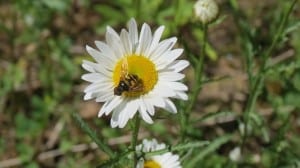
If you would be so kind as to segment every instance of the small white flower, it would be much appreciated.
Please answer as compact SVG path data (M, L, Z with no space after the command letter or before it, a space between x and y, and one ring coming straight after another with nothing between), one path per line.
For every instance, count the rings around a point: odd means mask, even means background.
M219 10L218 7L218 6L214 0L199 0L195 3L194 7L194 11L196 18L200 20L203 24L206 24L211 22L215 20L218 15Z
M168 152L163 154L152 156L149 158L144 158L140 159L138 163L137 168L181 168L181 166L179 160L179 156L177 155L172 154L171 152ZM166 145L162 143L160 144L159 145L155 139L152 140L143 140L142 144L138 145L136 148L137 151L146 152L156 151L158 150L165 149L166 147Z
M144 23L139 36L137 25L134 19L130 19L128 26L128 31L123 28L120 34L116 33L111 27L107 27L106 38L106 42L98 41L95 42L97 49L86 46L87 52L95 59L96 63L84 60L82 67L91 73L82 75L82 79L92 83L84 90L85 94L84 99L87 100L95 98L97 102L104 102L104 103L98 115L100 117L104 114L109 115L112 111L111 126L123 128L129 120L138 112L143 120L148 123L153 123L151 116L155 114L155 107L159 107L176 114L177 110L170 98L175 98L187 100L187 86L178 81L186 76L180 72L188 66L189 62L185 60L176 60L182 53L184 49L172 49L178 39L174 37L160 41L161 36L164 30L164 26L159 27L153 34L148 24Z

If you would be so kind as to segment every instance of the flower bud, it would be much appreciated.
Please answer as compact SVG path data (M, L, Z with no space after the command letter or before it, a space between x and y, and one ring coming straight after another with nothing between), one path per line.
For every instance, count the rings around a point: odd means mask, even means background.
M194 13L197 19L198 20L204 24L210 23L216 19L219 11L218 6L214 0L199 0L195 3L194 8Z

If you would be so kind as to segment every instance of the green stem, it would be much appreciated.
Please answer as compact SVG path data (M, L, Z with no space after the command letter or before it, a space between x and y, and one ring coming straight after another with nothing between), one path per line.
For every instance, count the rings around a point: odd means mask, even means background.
M191 142L184 144L179 144L174 146L170 146L164 149L159 150L155 151L148 152L144 154L144 157L149 157L162 154L167 152L178 151L187 149L194 148L202 147L209 144L209 141L202 141L200 142Z
M201 85L203 76L204 66L204 60L206 47L207 41L207 31L208 27L207 26L209 25L204 24L203 27L203 39L201 48L202 50L201 49L201 54L199 60L198 65L197 65L199 69L197 69L199 74L199 76L196 76L198 77L198 81L197 78L196 79L199 85Z
M287 24L287 22L288 18L292 11L295 5L298 0L294 0L290 7L283 17L283 18L280 23L278 30L276 33L276 34L273 40L272 41L271 45L266 52L264 56L265 56L264 58L263 67L262 71L265 71L267 67L267 63L268 55L269 57L271 53L278 42L284 31L284 29Z
M207 39L207 25L203 25L203 36L201 48L201 53L196 66L195 71L196 77L195 75L196 81L196 86L192 93L190 104L187 106L186 111L186 112L190 112L192 109L197 99L198 95L201 90L202 86L202 82L204 67L204 60L206 47Z
M257 77L256 76L254 84L255 85L250 88L250 95L249 100L247 103L244 116L245 127L244 131L245 131L242 138L242 150L243 150L245 142L248 136L248 128L250 115L254 110L257 98L261 92L263 85L265 77L265 71L267 68L267 63L272 51L279 41L280 37L281 37L287 22L288 17L297 1L298 0L294 0L287 12L285 14L280 23L278 30L275 35L270 46L263 55L263 61L262 65L259 70Z
M175 14L174 18L175 16L175 28L179 23L180 19L182 16L182 8L184 5L185 3L186 5L185 0L176 0L175 3L175 12L176 10Z
M99 139L98 138L95 132L96 131L93 131L83 119L76 113L72 113L73 118L78 122L80 126L86 134L88 134L97 145L100 149L101 149L112 158L114 157L114 153L108 145L103 142Z
M202 84L204 67L204 62L205 52L207 41L207 33L208 25L204 24L206 25L203 25L203 37L201 47L201 53L196 64L195 71L195 85L196 85L192 91L190 98L190 100L186 106L185 110L182 111L181 109L180 113L180 117L181 133L181 141L184 141L186 132L186 129L188 125L189 118L189 114L197 100L198 95L200 92L202 88Z
M132 137L131 142L131 147L133 151L135 151L135 148L137 144L138 134L140 126L140 119L138 114L136 114L133 120L134 120L134 124L132 129L133 129ZM138 158L137 159L137 154L138 153L134 152L133 165L133 168L135 168L137 164Z
M254 93L250 95L249 100L247 103L245 113L243 117L244 117L245 124L244 133L242 137L242 143L241 147L242 151L243 151L246 139L247 139L248 135L248 127L250 118L250 114L254 111L254 106L255 108L256 101L261 91L262 85L263 87L264 76L260 75L262 76L259 76L255 83L254 87L252 87L251 93Z

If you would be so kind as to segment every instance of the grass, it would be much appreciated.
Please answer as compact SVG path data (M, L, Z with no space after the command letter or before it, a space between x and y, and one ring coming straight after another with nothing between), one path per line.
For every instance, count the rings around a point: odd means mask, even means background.
M204 28L194 19L192 11L194 0L177 0L171 1L155 0L151 1L141 0L92 1L84 0L49 1L43 0L37 1L0 1L0 149L0 167L23 167L27 168L46 167L78 167L82 168L97 167L125 167L131 164L127 156L133 153L129 144L140 143L142 138L155 138L170 145L168 149L180 155L183 168L204 167L300 167L300 118L299 114L300 86L300 40L299 1L268 0L262 1L252 1L222 0L218 1L220 12L218 20ZM138 141L132 143L130 123L125 129L113 129L109 127L110 116L97 119L97 113L101 105L93 101L87 102L82 100L83 95L82 91L86 85L79 77L84 73L81 67L82 59L90 59L84 48L86 44L92 45L94 40L104 40L105 27L109 25L119 31L135 15L140 27L143 22L149 23L153 29L161 25L167 26L163 37L178 36L178 47L185 48L182 58L190 60L191 66L185 71L186 77L185 82L189 87L190 98L188 102L176 101L179 114L175 115L159 110L154 117L155 124L149 125L141 121L139 130ZM238 159L232 158L233 150L240 147L241 153Z

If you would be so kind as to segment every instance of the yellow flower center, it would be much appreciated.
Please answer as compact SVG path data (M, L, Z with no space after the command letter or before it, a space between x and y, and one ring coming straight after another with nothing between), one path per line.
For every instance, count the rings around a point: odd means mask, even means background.
M149 161L145 161L144 166L144 168L161 168L161 166L156 162L152 160L147 160Z
M117 86L118 88L119 86L118 91L122 93L121 94L122 96L131 97L136 97L147 93L152 90L157 82L158 78L158 74L156 70L155 66L152 61L151 61L147 58L143 56L132 54L134 55L127 56L119 60L116 65L113 72L113 79L115 90ZM120 82L122 81L126 86L124 87L120 87Z

